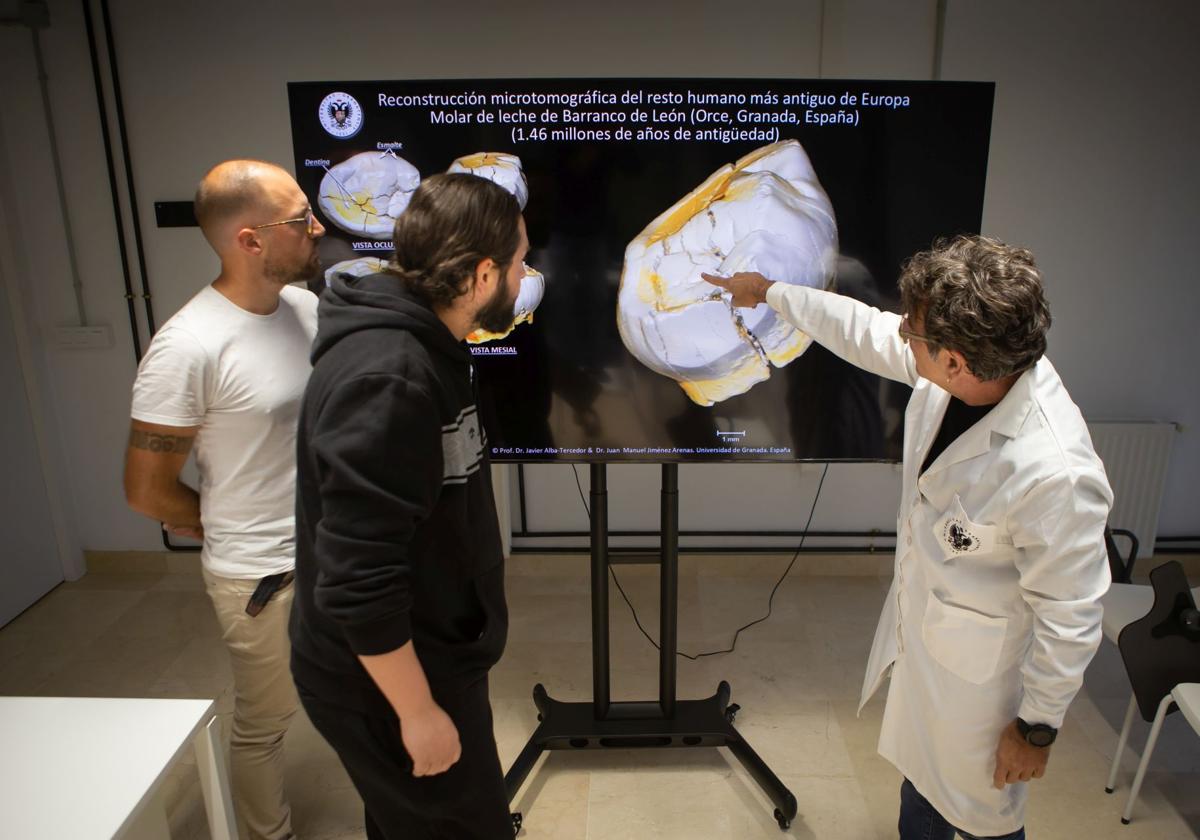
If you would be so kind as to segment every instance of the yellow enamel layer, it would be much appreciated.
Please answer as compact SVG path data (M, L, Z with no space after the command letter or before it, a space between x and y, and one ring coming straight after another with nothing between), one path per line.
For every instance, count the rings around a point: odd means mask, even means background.
M793 332L787 343L777 349L767 352L768 359L777 367L785 366L803 353L811 341L809 336L797 330Z
M780 143L768 145L754 151L738 160L732 167L727 165L713 174L699 187L691 193L667 214L647 238L647 245L651 245L676 233L692 218L716 201L726 196L731 182L743 169L778 150Z
M365 215L379 215L373 203L371 194L365 191L360 191L352 194L353 203L348 204L338 196L327 196L327 205L331 205L333 210L340 216L350 222L357 222Z
M647 246L653 244L677 233L688 221L724 195L729 183L737 172L727 165L716 172L672 209L649 235L646 241Z
M510 334L515 327L523 323L533 323L533 312L527 312L518 317L509 328L509 329L502 333L494 333L479 329L468 334L465 339L469 344L478 344L505 338Z
M458 163L462 166L470 169L477 168L498 163L500 159L497 153L480 152L459 158Z
M705 406L745 392L758 382L766 380L769 376L769 369L756 353L747 357L744 362L731 372L719 378L704 380L688 380L679 382L680 387L693 402Z

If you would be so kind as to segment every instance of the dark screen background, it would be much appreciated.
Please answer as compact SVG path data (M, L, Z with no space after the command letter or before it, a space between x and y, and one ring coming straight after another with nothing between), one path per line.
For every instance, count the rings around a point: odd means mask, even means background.
M325 158L333 165L380 142L403 142L398 154L427 176L444 171L456 157L479 152L508 152L520 156L531 193L525 213L531 249L527 262L546 275L546 293L533 318L498 343L516 350L513 355L476 357L483 414L494 461L694 461L899 460L907 387L861 372L816 345L749 391L707 408L693 404L674 381L643 367L623 346L616 326L616 300L625 247L646 225L721 167L771 141L515 141L511 124L434 124L426 107L380 107L378 97L446 93L625 91L721 93L871 93L909 96L910 106L858 108L858 125L780 125L780 138L801 142L834 208L842 256L836 290L883 309L897 310L896 281L902 261L940 236L980 230L994 85L987 83L890 82L834 80L757 80L549 79L291 83L289 89L297 178L315 208L323 170L304 161ZM317 118L320 101L334 90L351 94L362 105L363 127L353 138L339 140L325 131ZM353 252L352 237L322 218L329 232L320 245L324 264L387 252ZM616 105L581 106L575 110L685 110L692 106ZM562 105L527 105L521 111L564 110ZM585 129L614 129L612 125L558 123ZM461 111L499 110L491 106L462 106ZM746 105L748 110L807 110ZM673 450L667 453L638 453L651 447ZM718 432L746 434L724 439Z

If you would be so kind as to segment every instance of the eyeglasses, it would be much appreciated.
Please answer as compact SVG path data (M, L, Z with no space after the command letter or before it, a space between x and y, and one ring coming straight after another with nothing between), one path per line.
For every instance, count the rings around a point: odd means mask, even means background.
M307 235L311 237L314 232L316 222L314 213L310 207L306 212L304 216L296 218L273 222L252 227L251 230L257 230L265 228L290 224L305 223Z
M931 342L927 336L920 335L906 328L906 326L909 322L909 316L905 313L902 317L901 323L898 329L898 333L906 345L911 340L921 341L930 344Z

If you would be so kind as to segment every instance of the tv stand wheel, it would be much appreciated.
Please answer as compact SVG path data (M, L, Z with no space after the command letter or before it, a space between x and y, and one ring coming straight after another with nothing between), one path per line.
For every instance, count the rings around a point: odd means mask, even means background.
M774 816L781 830L786 832L790 827L790 820L778 809L774 809Z
M728 706L725 711L725 718L729 724L733 724L736 718L737 712L740 711L740 706L735 703Z

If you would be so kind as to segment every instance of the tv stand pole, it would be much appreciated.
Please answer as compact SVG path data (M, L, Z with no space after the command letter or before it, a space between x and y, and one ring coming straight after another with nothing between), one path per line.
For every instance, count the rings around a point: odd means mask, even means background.
M593 697L592 702L563 702L552 699L540 682L533 689L533 700L538 710L539 725L504 777L510 803L543 751L624 748L647 748L728 747L775 806L774 817L783 831L789 828L798 811L795 797L732 725L739 707L730 703L731 686L722 679L713 696L702 700L676 701L676 661L678 585L678 472L676 463L662 465L660 583L660 628L659 697L657 701L612 702L610 698L609 613L609 572L606 470L605 464L591 464L591 566ZM514 813L514 824L519 829L521 816Z

